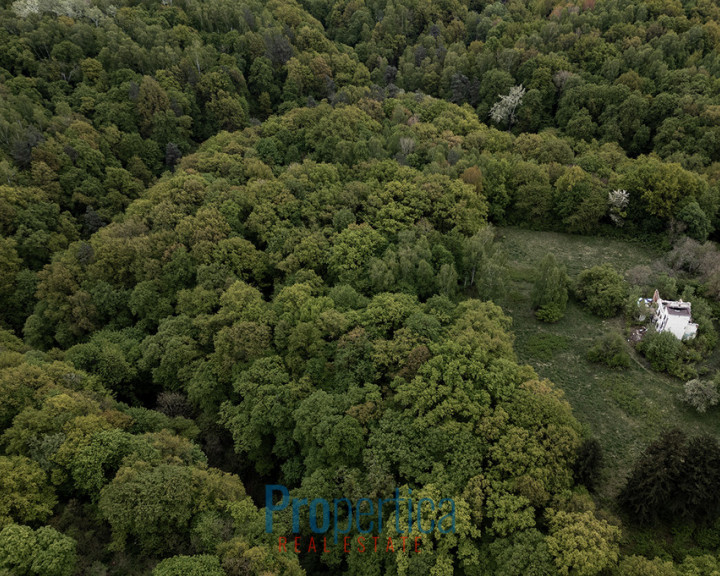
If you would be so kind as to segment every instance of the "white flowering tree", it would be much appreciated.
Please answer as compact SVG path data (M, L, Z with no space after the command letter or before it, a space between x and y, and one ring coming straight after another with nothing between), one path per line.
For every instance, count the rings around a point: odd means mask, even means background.
M608 201L610 217L614 224L618 226L623 226L625 217L628 215L626 211L629 201L629 193L625 190L617 189L609 192L608 197Z
M508 131L515 122L515 113L517 109L521 104L526 91L522 85L518 85L513 87L507 95L501 96L499 101L494 104L490 111L490 116L493 121L497 123L507 123Z
M33 14L51 13L57 16L63 15L72 18L86 17L93 21L97 27L100 21L104 16L103 11L91 4L90 0L18 0L12 3L12 8L16 15L22 18L26 18Z

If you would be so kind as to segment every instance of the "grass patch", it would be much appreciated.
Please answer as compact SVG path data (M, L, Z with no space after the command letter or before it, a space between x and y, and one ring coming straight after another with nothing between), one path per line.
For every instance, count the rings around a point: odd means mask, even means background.
M550 232L541 232L515 228L498 228L498 236L503 248L514 268L511 272L517 279L518 268L533 270L536 264L549 252L553 253L559 263L564 264L569 275L576 276L582 269L606 263L612 264L619 271L624 272L637 265L649 265L664 254L657 249L643 244L602 237L590 237Z
M510 281L505 297L497 301L513 319L513 330L516 336L516 352L520 361L531 365L541 377L550 379L564 392L577 418L603 446L605 466L598 488L600 501L611 506L637 456L663 431L676 426L691 434L707 433L720 436L720 407L711 408L706 414L699 414L679 401L678 396L683 384L680 380L652 371L644 359L630 347L630 367L614 368L588 361L588 351L602 334L624 332L624 321L621 317L602 319L592 315L578 303L571 299L564 318L554 324L544 324L536 319L531 308L530 298L535 266L550 251L573 278L582 269L607 262L623 274L634 266L649 266L664 255L653 248L637 243L598 237L585 237L500 227L498 234L500 243L506 254L510 268ZM718 352L711 361L718 362Z
M635 418L656 418L658 416L654 407L642 393L625 378L616 376L604 381L610 397L623 412L630 417Z
M538 333L530 335L525 343L526 351L530 356L540 360L549 360L554 356L556 352L567 349L568 341L564 336L560 336L552 333L544 332L538 332Z

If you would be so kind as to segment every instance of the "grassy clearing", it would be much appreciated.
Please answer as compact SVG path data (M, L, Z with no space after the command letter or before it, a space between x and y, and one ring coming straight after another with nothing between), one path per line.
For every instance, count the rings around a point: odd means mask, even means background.
M499 239L508 258L511 279L509 289L500 304L512 316L518 359L533 366L540 376L550 379L564 391L577 417L601 443L604 449L605 467L599 489L600 499L609 503L615 496L637 456L661 431L677 426L691 434L704 433L720 435L719 409L715 407L702 416L677 400L682 384L679 380L651 371L643 359L631 349L632 365L626 369L615 369L589 362L586 357L587 351L601 334L611 331L623 332L625 326L623 318L601 319L588 313L581 305L571 300L564 318L555 324L544 324L536 320L529 306L534 268L545 254L551 251L572 277L583 269L608 261L623 273L635 266L651 264L663 256L660 252L639 244L597 237L585 237L507 228L498 229Z

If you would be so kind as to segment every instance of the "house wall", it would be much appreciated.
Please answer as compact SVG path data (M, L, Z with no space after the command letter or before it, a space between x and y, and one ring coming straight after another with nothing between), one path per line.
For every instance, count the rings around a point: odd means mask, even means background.
M680 339L693 338L697 330L697 325L692 323L690 317L672 314L668 313L667 308L662 301L659 301L655 316L653 320L658 332L670 331L676 338Z
M685 332L686 327L688 324L688 318L679 316L668 315L668 319L664 331L669 331L675 336L679 339L683 339Z

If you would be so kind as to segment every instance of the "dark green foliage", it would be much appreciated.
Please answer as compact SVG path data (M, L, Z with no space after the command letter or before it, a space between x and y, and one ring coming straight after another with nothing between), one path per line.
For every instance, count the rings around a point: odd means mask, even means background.
M715 327L715 320L717 317L717 311L713 309L713 305L710 301L695 295L693 290L688 286L682 294L682 298L692 303L692 318L694 323L698 324L698 331L696 337L689 343L691 347L704 357L706 357L716 349L719 339L718 333Z
M693 358L692 352L683 342L679 340L671 333L666 331L659 333L650 329L642 341L638 343L637 348L647 359L654 370L663 371L682 379L688 379L695 375L694 369L690 363Z
M601 317L606 318L616 315L623 305L627 295L628 287L620 274L609 263L582 271L578 276L575 285L575 294L588 308L591 312Z
M555 183L555 209L565 229L570 232L577 233L591 233L597 230L599 221L607 213L607 195L598 179L587 173L577 165L565 170Z
M95 374L112 389L119 393L124 397L131 396L138 377L136 365L141 356L139 339L137 338L138 332L128 330L123 332L103 331L95 332L88 343L76 345L68 350L65 359L79 369Z
M592 491L599 485L599 478L603 464L603 456L602 447L599 441L595 438L586 438L579 446L577 453L573 471L577 482L583 485Z
M496 539L489 547L489 553L490 557L482 562L483 576L497 575L510 576L550 576L557 573L555 566L544 536L537 530L520 531L509 538Z
M25 340L0 329L0 486L0 575L126 574L268 576L312 574L465 574L593 576L616 569L619 532L572 489L576 482L594 488L600 459L597 442L580 442L580 427L558 390L516 360L510 318L490 300L513 302L510 258L495 241L505 225L567 232L678 241L657 284L664 298L682 288L701 330L688 345L652 333L638 346L655 368L688 379L693 362L710 357L718 341L713 323L720 291L720 260L711 240L719 227L718 8L710 1L428 2L373 0L91 2L18 0L0 8L0 324ZM421 555L330 554L314 558L279 555L253 502L270 480L284 482L301 498L384 495L396 487L433 498L453 497L458 505L458 533L443 539L431 535ZM694 520L698 506L717 514L707 485L716 464L700 457L717 449L706 439L688 442L682 458L693 467L670 514ZM580 273L574 294L596 315L610 319L625 305L628 290L619 273L605 264ZM565 270L550 253L538 263L531 305L538 320L558 323L566 311L569 283ZM564 359L570 338L547 330L521 337L522 350L537 366ZM589 357L612 366L628 365L626 345L617 334L596 344ZM499 98L513 91L523 99L503 114L490 114ZM686 560L682 570L710 572L711 560ZM631 398L638 414L646 406L618 385L610 395Z
M625 368L630 366L631 359L627 349L627 344L621 334L615 333L609 333L597 339L595 344L588 350L588 358L591 362L602 363L613 368Z
M113 530L113 547L122 550L130 536L145 553L165 554L175 551L182 551L186 546L185 542L189 535L192 519L198 511L216 507L221 510L225 503L244 497L244 490L237 478L190 467L173 464L161 464L154 466L145 462L139 462L134 465L121 468L111 483L103 489L98 503L101 515L109 522Z
M531 298L533 307L536 311L536 317L543 322L555 322L563 317L567 303L569 279L563 267L558 265L553 255L549 253L540 263L536 272L536 277Z
M678 214L678 220L686 226L686 231L689 236L700 242L704 242L713 229L710 219L697 202L689 202Z
M681 520L691 520L699 522L715 518L720 506L720 447L716 439L708 436L688 437L677 429L666 433L649 446L637 462L625 486L619 496L619 501L633 522L645 523L659 521L671 523Z

